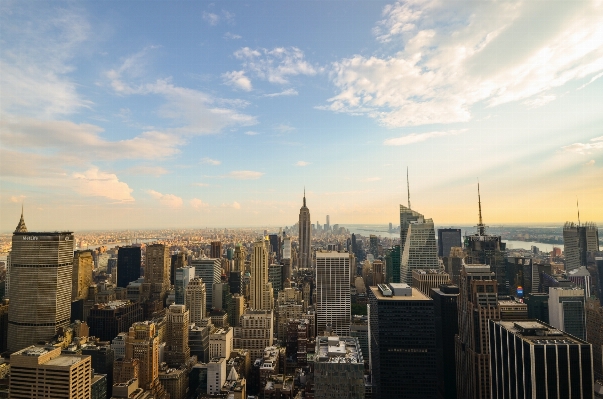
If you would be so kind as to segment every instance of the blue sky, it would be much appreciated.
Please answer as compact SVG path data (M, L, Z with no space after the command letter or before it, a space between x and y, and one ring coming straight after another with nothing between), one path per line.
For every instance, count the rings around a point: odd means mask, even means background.
M98 229L121 228L290 225L296 221L305 185L312 218L323 223L327 213L333 223L397 223L397 205L405 200L405 170L409 167L412 206L441 225L476 221L476 184L479 177L487 223L554 223L575 219L575 202L579 198L582 218L603 222L603 3L599 1L452 2L421 0L404 2L352 1L256 2L16 2L0 1L0 231L15 228L22 202L31 229Z

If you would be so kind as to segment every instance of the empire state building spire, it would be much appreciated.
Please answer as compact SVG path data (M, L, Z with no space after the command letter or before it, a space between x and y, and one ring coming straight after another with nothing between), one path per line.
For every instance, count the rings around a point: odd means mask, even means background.
M15 233L24 233L28 232L27 228L24 221L23 210L23 204L22 206L22 210L20 220L15 230Z

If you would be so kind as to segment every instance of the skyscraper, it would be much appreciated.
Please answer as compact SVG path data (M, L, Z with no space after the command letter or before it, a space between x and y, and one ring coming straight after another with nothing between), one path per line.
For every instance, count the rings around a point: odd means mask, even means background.
M442 257L450 255L450 249L453 247L461 247L461 229L447 228L449 229L438 229L438 256Z
M588 222L583 225L577 225L572 222L566 222L563 229L565 267L567 272L587 265L587 254L594 252L599 250L598 239L598 230L596 224Z
M457 399L456 382L455 339L455 337L458 332L458 302L459 290L458 286L450 284L444 284L436 288L431 289L430 295L434 302L436 335L438 391L442 399Z
M186 363L190 357L190 349L188 344L189 334L189 312L184 305L176 304L172 304L168 309L166 316L167 325L166 338L166 350L165 357L167 364L171 367L178 367Z
M185 267L180 267L175 270L175 304L185 304L185 295L186 289L189 283L194 277L195 273L195 268L187 266Z
M457 398L490 399L490 359L487 324L489 319L496 321L500 320L500 308L498 302L497 282L494 278L495 276L488 265L464 265L461 272L458 302L458 334L455 339L455 343L457 383Z
M121 247L118 249L117 272L117 286L120 287L126 288L130 282L135 281L140 277L141 259L142 259L140 247Z
M234 258L234 263L233 270L236 271L243 272L245 271L246 251L244 247L240 244L235 245Z
M255 242L253 247L253 251L251 255L251 271L250 294L250 301L249 305L251 309L258 310L269 310L273 308L273 294L271 285L269 282L269 254L268 250L269 244L268 240L262 239Z
M299 217L299 260L298 264L300 268L308 268L312 266L311 243L311 231L310 212L306 205L305 191L304 189L303 205L300 210Z
M66 328L70 322L74 238L72 232L55 232L49 233L27 232L22 212L20 221L12 236L12 249L10 255L10 302L8 318L8 349L14 352L41 341L46 341L53 337L59 328Z
M189 283L185 290L185 304L190 313L189 317L191 323L200 324L203 319L205 318L207 306L206 289L205 283L199 278L193 278Z
M392 283L388 285L371 286L368 291L369 309L369 346L373 375L373 387L376 399L385 399L401 397L412 399L435 399L437 394L436 385L436 336L434 320L434 303L432 299L404 283Z
M88 290L92 282L93 259L92 255L92 251L88 250L76 251L74 254L72 278L72 300L87 299L88 294Z
M357 339L353 337L321 336L316 339L314 367L315 399L345 398L352 399L364 399L365 395L363 354ZM345 360L341 359L345 356Z
M437 255L434 224L432 219L425 219L423 215L410 209L400 205L401 230L401 273L400 278L402 283L412 284L412 271L418 269L439 269L439 261Z
M573 336L564 333L538 320L506 321L497 321L489 320L489 329L490 365L492 372L492 399L522 398L529 399L545 398L582 399L594 399L594 381L592 365L592 348L588 343Z
M213 241L211 242L211 246L210 257L213 258L221 258L222 256L222 243L219 241Z
M328 323L332 327L332 331L341 336L349 336L349 329L351 318L350 278L352 258L353 255L346 252L316 252L316 300L317 328L318 334L323 334Z
M169 254L169 249L163 244L152 244L147 247L145 259L145 283L151 283L151 295L154 300L163 300L170 287L170 268L171 258Z
M221 264L220 259L214 258L204 258L202 259L196 259L191 261L191 266L195 268L195 276L201 279L205 283L206 297L206 308L211 311L212 305L213 284L221 282Z
M576 288L554 287L549 287L549 294L548 306L549 314L549 321L552 326L562 331L584 340L586 336L585 301L583 289Z

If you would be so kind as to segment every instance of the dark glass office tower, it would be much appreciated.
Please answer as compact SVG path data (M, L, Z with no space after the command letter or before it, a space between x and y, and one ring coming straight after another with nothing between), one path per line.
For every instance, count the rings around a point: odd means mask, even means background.
M437 371L437 381L439 396L444 399L456 399L456 372L455 349L455 335L458 334L458 317L457 302L459 294L459 290L458 286L450 284L446 284L431 290L431 297L434 302L436 337Z
M141 247L120 247L118 251L117 280L117 286L120 287L126 288L129 283L136 280L140 277L141 259Z
M399 244L386 251L385 262L386 260L386 282L391 283L400 283L400 258L401 254Z
M453 247L462 247L461 236L461 229L438 229L438 257L450 256L450 249Z
M507 321L497 321L489 320L489 329L491 380L492 399L522 398L529 399L545 398L568 399L594 399L594 378L592 364L593 359L591 345L537 320Z
M369 287L369 341L373 375L373 390L376 399L404 398L409 399L435 399L437 395L436 358L436 336L434 318L434 301L416 289L404 284L392 283Z
M107 386L106 398L108 399L112 397L113 376L114 352L109 345L103 346L90 345L82 348L82 355L90 355L91 357L92 368L96 374L105 374Z

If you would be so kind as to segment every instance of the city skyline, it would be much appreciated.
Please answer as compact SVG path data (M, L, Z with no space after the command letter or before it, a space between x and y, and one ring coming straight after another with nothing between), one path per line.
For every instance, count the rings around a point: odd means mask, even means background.
M432 218L437 226L477 223L477 181L480 177L484 224L560 224L576 220L576 201L580 204L581 220L603 223L603 141L601 108L603 97L603 6L597 2L442 3L427 0L402 2L261 2L183 3L153 2L143 8L137 3L1 3L0 150L0 232L11 232L22 203L36 230L92 230L245 226L281 226L295 224L304 185L313 224L329 215L333 224L386 224L397 220L398 203L406 204L406 167L409 171L412 208Z

